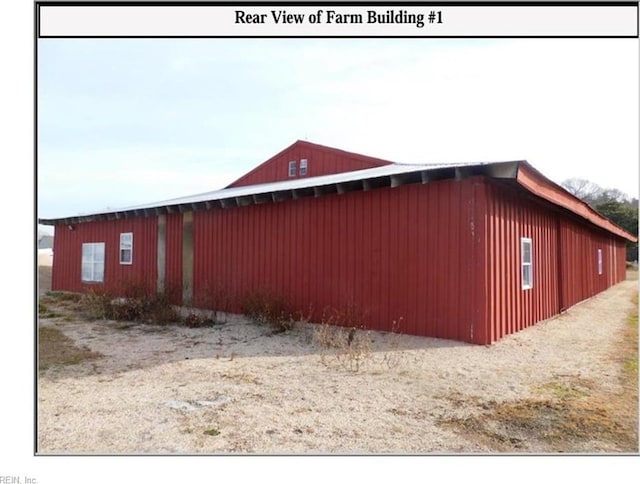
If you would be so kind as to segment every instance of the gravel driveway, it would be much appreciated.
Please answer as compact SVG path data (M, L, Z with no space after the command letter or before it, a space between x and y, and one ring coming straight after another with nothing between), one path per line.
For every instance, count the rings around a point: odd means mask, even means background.
M104 356L72 365L55 365L41 372L38 384L38 450L40 454L55 453L188 453L348 453L459 453L496 452L496 447L449 423L464 422L490 404L546 398L564 384L613 399L622 392L620 381L621 364L613 356L627 323L638 281L625 281L563 314L489 346L477 346L451 341L382 333L358 334L368 345L360 356L358 371L318 344L315 325L300 323L290 332L276 334L270 329L234 315L224 324L198 329L176 326L165 327L108 321L89 322L69 317L41 319L40 326L58 328L76 343ZM578 442L574 452L617 452L616 445L599 442ZM518 438L512 452L550 452L541 442Z

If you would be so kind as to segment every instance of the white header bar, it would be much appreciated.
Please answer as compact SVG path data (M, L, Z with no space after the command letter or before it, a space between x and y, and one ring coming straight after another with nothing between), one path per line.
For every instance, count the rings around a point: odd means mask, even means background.
M401 6L266 6L121 6L59 6L40 4L39 37L254 37L280 36L284 37L331 36L357 37L366 36L449 37L577 37L638 37L638 6Z

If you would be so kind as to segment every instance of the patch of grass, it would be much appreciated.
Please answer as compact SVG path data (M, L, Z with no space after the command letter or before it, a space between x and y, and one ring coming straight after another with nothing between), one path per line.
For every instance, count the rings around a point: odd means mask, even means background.
M605 401L600 399L577 399L570 398L562 400L540 399L524 399L513 402L501 402L489 401L484 403L485 411L463 418L453 418L444 420L440 423L486 445L494 450L502 452L515 451L527 451L526 445L533 445L533 451L543 449L547 452L581 452L595 443L606 448L614 448L619 451L626 452L637 450L633 433L613 415L611 406Z
M103 356L99 353L90 351L89 349L77 347L72 339L63 334L59 329L47 327L40 327L38 331L39 370L43 371L54 365L74 365L86 360L95 359Z
M60 291L56 291L52 292L47 292L45 296L53 300L59 302L72 302L77 303L83 298L82 294Z
M51 308L43 301L39 301L38 306L38 316L42 318L53 318L57 317L57 313Z
M572 385L564 382L551 381L541 386L540 390L551 394L555 398L561 400L583 398L589 396L589 393L585 387L577 384Z
M547 383L537 388L541 394L535 398L506 402L484 401L474 397L467 398L455 392L446 397L458 407L470 409L470 415L463 418L457 417L442 419L440 424L463 434L468 438L479 442L496 451L589 452L597 451L638 453L638 293L633 293L634 308L627 318L628 323L620 333L610 357L611 362L618 365L621 370L619 374L620 388L613 390L600 388L593 382L576 377Z
M204 431L204 435L213 436L217 436L220 434L220 430L216 428L212 428Z

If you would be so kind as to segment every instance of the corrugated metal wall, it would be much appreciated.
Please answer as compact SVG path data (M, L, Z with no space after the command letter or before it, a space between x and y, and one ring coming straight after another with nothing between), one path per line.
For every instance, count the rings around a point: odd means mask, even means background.
M486 285L487 342L494 342L506 335L519 331L539 321L547 319L567 308L604 290L625 279L625 244L622 240L565 214L561 210L548 210L546 202L537 201L522 191L504 184L487 181L487 245L485 249L485 257L487 262ZM521 237L531 238L533 254L533 288L522 290ZM602 249L603 265L602 274L598 274L598 249Z
M156 244L157 230L157 218L136 218L75 224L72 231L63 225L57 227L54 242L54 264L52 276L52 289L81 292L92 289L121 291L123 287L135 285L154 290L157 276ZM94 283L82 283L81 276L82 243L105 242L105 261L104 284ZM119 254L120 234L124 232L133 232L133 264L122 266L119 262Z
M299 141L229 185L229 187L234 187L317 176L358 170L380 166L389 163L381 160L301 141ZM306 176L300 176L300 159L307 159L307 172ZM296 160L296 177L289 177L289 162Z
M474 176L463 180L447 180L227 209L195 212L193 216L193 294L196 305L240 312L245 295L265 288L286 298L290 306L320 322L325 309L357 313L370 329L392 330L394 321L400 322L400 332L486 344L532 325L625 279L625 241L569 216L512 184ZM155 292L157 277L157 217L82 223L70 230L60 225L56 231L52 288L56 290L85 291L92 288L117 290L130 284L143 284ZM183 214L171 214L166 216L166 287L175 303L182 302L183 260ZM81 244L88 242L106 242L105 284L82 284L81 280ZM521 255L521 236L533 239L533 289L522 290ZM134 232L133 265L118 264L119 237L121 232ZM597 249L603 249L603 274L598 274Z
M325 308L360 312L372 329L391 330L393 321L402 319L400 329L406 333L469 341L482 316L477 309L478 295L471 294L481 287L474 271L473 228L474 209L473 192L477 179L451 180L296 200L277 203L194 213L194 296L197 301L207 301L207 288L224 286L226 293L236 297L235 311L239 309L244 294L264 287L284 296L292 306L305 312L312 307L314 320L320 320Z
M560 225L560 238L563 249L561 260L562 280L563 310L600 292L625 279L625 265L618 262L625 260L626 250L624 243L608 235L602 231L595 229L568 219L562 219ZM598 249L602 249L602 274L598 274Z
M485 249L487 297L485 301L488 317L484 344L494 342L506 335L519 331L541 320L546 319L559 312L559 277L557 265L558 249L557 224L555 214L535 204L525 200L513 189L488 182L486 186L488 191L487 202L487 244ZM523 237L532 239L533 264L533 288L522 290L521 242Z
M175 304L182 304L182 256L182 243L183 217L181 213L175 213L173 214L168 214L166 218L166 275L165 288L171 302Z

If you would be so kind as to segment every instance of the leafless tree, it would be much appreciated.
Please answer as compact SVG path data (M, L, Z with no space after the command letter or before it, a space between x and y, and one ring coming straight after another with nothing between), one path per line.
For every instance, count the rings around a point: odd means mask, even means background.
M566 190L587 203L594 205L600 198L605 190L597 184L585 179L577 178L571 178L563 181L561 184Z

